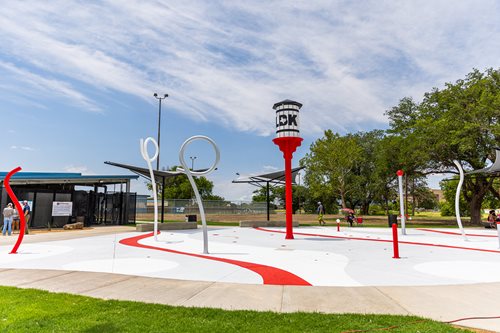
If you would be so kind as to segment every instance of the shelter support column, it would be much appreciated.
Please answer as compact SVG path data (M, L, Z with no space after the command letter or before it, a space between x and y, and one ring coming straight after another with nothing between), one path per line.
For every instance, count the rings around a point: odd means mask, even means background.
M270 187L269 182L266 182L266 194L267 212L267 221L270 221L270 202L269 195Z
M165 181L165 177L162 177L161 197L162 202L161 209L161 223L165 222L164 221L164 216L165 204L164 195L165 191L164 190L166 182Z

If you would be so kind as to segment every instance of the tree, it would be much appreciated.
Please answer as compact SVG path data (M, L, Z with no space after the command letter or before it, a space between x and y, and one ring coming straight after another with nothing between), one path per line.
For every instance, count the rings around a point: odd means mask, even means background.
M282 200L281 196L281 192L285 192L281 190L281 186L269 186L269 201L272 205L278 198L280 204L283 204L284 200ZM253 191L252 201L255 202L266 202L267 198L267 188L265 187L260 187L260 188Z
M353 178L357 176L353 172L356 166L361 160L362 149L359 145L356 138L349 136L343 137L338 134L328 130L324 134L323 138L319 139L311 145L310 151L300 162L301 165L306 167L305 182L315 199L324 202L326 211L333 206L339 197L343 208L347 207L347 198L355 189Z
M487 159L492 159L494 155L493 147L500 144L500 70L487 69L484 73L474 70L467 75L465 79L446 84L444 89L434 88L430 93L426 93L422 102L417 106L406 107L407 99L402 100L399 105L388 112L392 132L401 135L405 140L406 147L411 147L413 151L418 151L418 163L421 169L425 168L427 173L458 173L452 160L457 160L467 169L478 169L486 167ZM492 187L493 179L483 174L479 174L474 177L466 177L463 186L463 195L468 204L472 223L479 224L481 219L481 204L487 193L499 195Z
M161 183L157 183L160 198L164 197L166 199L189 199L194 198L194 193L190 182L186 175L181 175L173 177L166 178L165 184L165 188L162 192ZM194 177L197 186L201 197L205 200L224 200L224 198L213 194L212 192L214 187L213 182L202 176L200 177ZM178 168L175 166L168 169L170 171L174 171ZM146 185L151 191L151 182Z
M378 170L381 167L378 163L377 154L379 150L379 146L384 138L384 131L380 130L375 130L370 132L359 132L353 135L356 140L358 145L361 149L361 153L360 158L357 162L353 172L355 176L350 178L354 181L354 189L349 196L352 208L360 205L361 214L367 215L369 212L369 206L385 186L385 179L380 177Z

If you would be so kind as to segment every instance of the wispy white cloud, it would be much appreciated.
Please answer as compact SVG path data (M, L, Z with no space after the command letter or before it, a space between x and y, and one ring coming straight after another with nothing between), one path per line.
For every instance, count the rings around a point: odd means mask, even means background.
M34 148L27 146L20 146L12 145L10 148L10 149L15 150L34 151L35 150Z
M4 73L3 77L12 79L12 82L22 83L23 89L18 92L19 96L24 96L25 99L29 101L35 97L40 98L47 98L47 96L63 98L69 102L76 103L86 110L91 111L100 111L100 109L88 98L71 86L71 84L66 82L52 79L48 79L40 75L35 74L9 63L3 62L0 59L0 73Z
M62 169L66 172L75 173L79 173L87 175L91 175L96 174L90 170L89 169L87 166L79 165L81 166L70 165L65 167Z
M304 134L317 133L329 127L337 131L378 127L386 121L383 113L401 98L410 95L420 99L422 93L444 82L461 78L474 67L481 69L500 66L500 3L493 0L483 0L480 6L467 0L422 2L365 1L361 2L331 1L298 2L280 1L267 2L143 1L69 2L58 0L42 3L37 1L9 2L3 5L0 21L1 69L15 74L13 85L28 85L39 90L50 89L85 109L101 109L100 101L91 96L93 91L122 93L146 99L160 87L171 95L169 107L190 118L221 123L236 130L268 135L273 127L272 105L281 99L291 98L303 102L302 125Z
M263 167L263 168L266 172L270 172L277 171L280 169L274 166L266 165L264 166Z

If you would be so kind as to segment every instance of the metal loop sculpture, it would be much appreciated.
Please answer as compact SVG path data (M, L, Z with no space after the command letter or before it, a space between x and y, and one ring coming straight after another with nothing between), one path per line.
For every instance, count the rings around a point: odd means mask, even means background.
M199 176L206 175L215 170L220 160L220 152L215 142L209 137L199 135L188 138L182 145L179 154L179 161L182 166L176 170L186 174L194 191L197 201L202 221L203 230L204 254L208 254L208 234L204 209L199 191L195 182L193 176ZM185 162L184 153L187 146L195 140L204 140L209 142L214 149L216 155L214 163L209 169L201 171L190 170ZM147 163L150 173L154 203L154 238L157 242L158 226L158 203L156 183L152 166L152 162L155 161L158 156L158 145L154 139L150 137L144 140L140 139L140 148L142 157ZM149 142L153 143L155 150L154 157L149 157L147 147Z
M158 227L158 200L157 195L156 182L152 166L152 162L156 160L158 156L159 150L157 142L151 137L146 138L145 140L141 139L140 142L140 148L141 154L143 158L147 163L150 174L152 186L153 195L154 203L154 235L155 241L157 241ZM147 148L149 142L153 143L155 150L154 156L152 157L149 156Z
M455 160L453 160L453 161L457 168L459 172L459 176L460 176L458 185L456 190L455 203L455 208L457 223L464 239L464 240L468 241L462 224L460 213L459 203L460 201L460 194L462 186L464 179L464 172L462 167L459 161Z
M193 176L198 176L207 175L215 170L220 160L220 152L215 142L211 138L204 136L199 135L188 138L182 145L179 154L179 160L183 168L178 168L177 171L180 171L186 174L189 180L194 191L200 212L201 220L202 218L203 236L204 248L203 253L208 255L208 235L205 214L203 205L199 191L195 182ZM211 144L214 149L215 153L215 160L212 166L208 170L198 171L190 170L185 161L184 154L186 147L191 143L198 140L202 140L207 141Z

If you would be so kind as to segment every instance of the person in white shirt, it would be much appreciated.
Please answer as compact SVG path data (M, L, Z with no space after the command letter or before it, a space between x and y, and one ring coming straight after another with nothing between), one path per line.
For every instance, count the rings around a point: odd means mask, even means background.
M12 234L12 220L14 213L14 211L12 203L8 203L8 205L4 208L3 213L4 219L4 223L2 231L3 236L5 236L7 231L9 236Z

